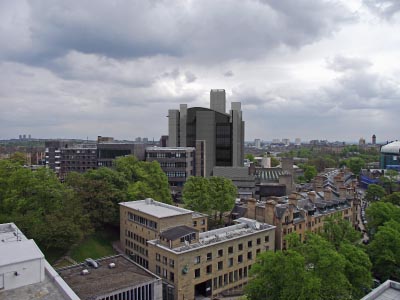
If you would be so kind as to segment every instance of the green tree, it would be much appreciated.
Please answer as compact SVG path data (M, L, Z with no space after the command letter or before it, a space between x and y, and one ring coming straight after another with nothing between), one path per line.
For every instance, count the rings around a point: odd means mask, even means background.
M307 165L305 165L304 170L304 177L308 183L309 182L317 175L317 168L316 170L315 166Z
M390 220L383 225L379 227L378 230L368 248L369 255L373 264L373 270L377 277L382 280L386 280L390 278L396 280L400 280L400 223L393 220Z
M0 161L0 223L9 222L15 222L20 229L30 238L33 238L43 250L54 248L66 249L72 244L80 239L86 232L90 231L90 226L87 218L83 213L81 203L74 196L73 192L66 186L60 183L52 171L44 168L33 172L10 160Z
M249 160L251 162L255 162L255 156L253 154L249 153L245 155L245 158Z
M280 163L280 161L275 157L271 156L270 159L271 157L271 167L275 167L279 165Z
M395 192L391 194L383 197L381 200L384 202L386 202L391 203L395 205L400 206L400 192Z
M313 273L307 270L304 256L295 251L289 250L285 252L277 252L267 251L260 254L257 258L257 262L252 267L250 274L252 277L245 289L248 300L263 300L267 299L274 300L307 300L320 299L321 282Z
M380 182L385 189L388 194L390 194L398 189L397 179L398 175L398 172L395 170L389 170L385 171L385 176L381 176L380 178Z
M367 227L369 231L370 238L372 238L377 231L379 226L382 226L386 222L393 219L397 222L400 222L400 208L392 204L393 203L379 201L373 203L367 208L366 213L366 217L368 222Z
M365 195L364 199L369 202L372 202L380 200L383 196L384 197L386 193L384 189L379 185L374 184L370 184L367 189Z
M357 242L361 239L361 234L355 230L350 222L339 217L328 217L324 219L324 229L321 235L324 239L328 241L334 246L336 250L339 250L343 242L347 242L351 244L355 244Z
M149 162L138 161L134 156L118 157L115 163L117 171L123 174L129 183L128 190L129 200L136 200L148 198L152 198L158 201L172 204L172 198L169 189L168 179L157 161Z
M10 159L11 161L16 163L22 166L26 164L27 158L25 153L19 152L13 152L15 153L11 154Z
M235 200L237 195L237 189L230 179L227 179L223 177L218 177L214 176L214 177L209 178L210 197L211 201L211 207L214 211L219 213L219 218L222 222L222 217L224 212L232 210L235 204Z
M358 157L353 157L347 160L347 165L350 169L352 173L356 174L354 175L359 175L361 171L362 168L365 167L365 162L362 158Z
M203 177L197 177L193 176L188 178L183 188L182 195L183 201L186 207L192 210L209 214L212 207L210 191L210 185L209 180Z

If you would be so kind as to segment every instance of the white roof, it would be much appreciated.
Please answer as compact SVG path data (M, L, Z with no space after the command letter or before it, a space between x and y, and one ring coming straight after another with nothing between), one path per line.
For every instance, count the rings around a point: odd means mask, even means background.
M118 203L121 205L144 213L158 218L163 218L180 215L188 214L192 214L193 211L156 201L150 198L149 199L134 201Z
M400 141L396 141L391 143L390 143L381 147L381 153L385 153L400 154Z
M21 262L37 259L43 258L44 260L44 255L33 240L23 240L25 241L7 242L0 242L0 267L3 266Z

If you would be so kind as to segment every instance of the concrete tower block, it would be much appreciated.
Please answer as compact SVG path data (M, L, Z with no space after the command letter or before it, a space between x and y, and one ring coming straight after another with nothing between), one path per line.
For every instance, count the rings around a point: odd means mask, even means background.
M221 113L226 113L226 94L224 89L212 89L210 92L210 109L217 111Z

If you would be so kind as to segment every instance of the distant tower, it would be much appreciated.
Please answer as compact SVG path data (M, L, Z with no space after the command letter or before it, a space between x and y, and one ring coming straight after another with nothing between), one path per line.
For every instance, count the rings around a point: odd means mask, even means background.
M222 113L226 113L226 94L224 89L212 89L210 92L210 109Z
M376 136L377 135L373 134L372 139L372 144L375 145L376 143Z

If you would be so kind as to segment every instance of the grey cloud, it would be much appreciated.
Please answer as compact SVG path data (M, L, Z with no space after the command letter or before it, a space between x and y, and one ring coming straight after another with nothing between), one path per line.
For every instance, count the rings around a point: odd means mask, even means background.
M17 7L4 7L8 14L13 9L19 22L11 25L12 20L6 18L2 21L5 25L5 31L0 33L0 40L9 39L9 44L20 43L19 51L5 47L0 53L4 58L35 64L43 64L45 61L64 56L71 51L102 55L113 58L124 58L145 57L161 55L177 57L190 57L207 62L218 60L243 59L252 59L266 54L272 50L283 45L296 48L315 42L339 29L341 25L354 18L342 5L335 2L323 2L318 0L280 1L262 1L251 0L235 1L231 0L217 1L208 0L188 2L154 1L136 1L118 0L113 2L105 1L68 1L42 0L21 2L20 6L25 7L20 12ZM20 35L12 34L20 31Z
M372 64L371 62L365 59L352 57L347 57L339 55L337 56L336 56L332 59L328 59L326 60L327 66L328 68L338 72L342 72L350 70L362 70L367 68L371 66Z
M185 71L185 75L186 81L187 83L191 83L195 81L196 81L197 78L196 75L189 71L187 71L186 73Z
M385 19L389 20L391 19L400 12L400 2L397 0L363 0L363 3L375 14Z
M234 75L233 71L231 70L230 70L224 73L225 78L226 77L233 77Z

